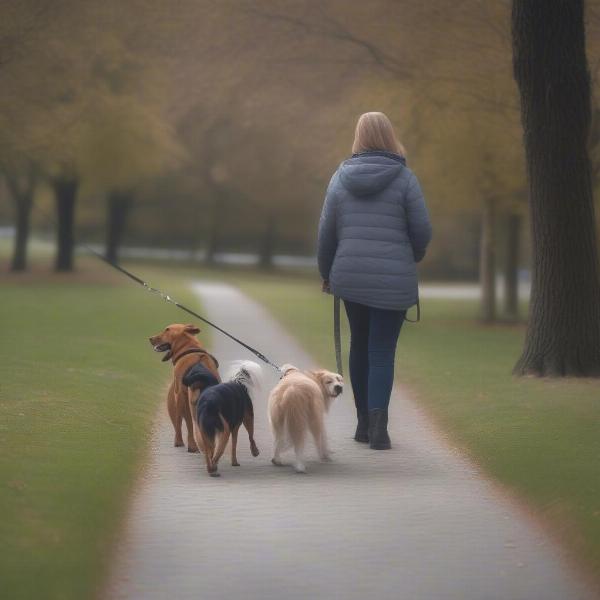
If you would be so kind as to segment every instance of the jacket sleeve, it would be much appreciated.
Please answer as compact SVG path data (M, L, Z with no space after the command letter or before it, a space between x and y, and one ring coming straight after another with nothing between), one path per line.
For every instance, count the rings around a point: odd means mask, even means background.
M318 233L318 245L317 256L320 275L323 280L328 280L330 272L337 248L336 205L336 195L333 191L334 185L333 185L337 175L337 172L332 178L328 187L320 219Z
M426 249L432 237L432 229L427 209L421 188L417 178L413 173L410 177L407 188L405 204L407 218L408 232L413 250L414 257L416 262L420 262L425 256Z

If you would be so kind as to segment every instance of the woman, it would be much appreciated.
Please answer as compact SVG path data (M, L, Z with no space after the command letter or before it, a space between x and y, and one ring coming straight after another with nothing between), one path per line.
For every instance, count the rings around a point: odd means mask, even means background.
M406 165L403 149L387 116L378 111L362 114L357 123L351 158L343 162L334 174L328 187L319 227L318 262L324 288L343 299L350 327L350 375L358 418L355 440L369 443L373 449L390 449L391 445L387 430L388 406L393 383L395 351L398 337L408 309L419 301L416 263L422 260L431 237L431 227L423 196L416 176Z

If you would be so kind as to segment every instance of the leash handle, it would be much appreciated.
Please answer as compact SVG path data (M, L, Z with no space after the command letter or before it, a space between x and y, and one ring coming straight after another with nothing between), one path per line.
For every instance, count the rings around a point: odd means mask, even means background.
M418 294L417 297L417 303L416 301L417 312L416 319L410 319L405 316L405 321L407 321L411 323L416 323L420 322L421 316L420 300Z
M341 349L341 334L340 311L340 300L339 296L335 295L333 304L334 312L334 341L336 361L337 371L340 375L343 375L343 369Z

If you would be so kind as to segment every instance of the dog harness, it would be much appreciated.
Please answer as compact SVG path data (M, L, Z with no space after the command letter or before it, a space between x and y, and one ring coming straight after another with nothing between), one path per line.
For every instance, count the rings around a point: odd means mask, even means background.
M204 349L200 348L191 348L186 350L177 356L172 359L174 365L182 358L187 355L195 353L200 353L209 356L215 363L217 368L219 368L219 362L214 356Z

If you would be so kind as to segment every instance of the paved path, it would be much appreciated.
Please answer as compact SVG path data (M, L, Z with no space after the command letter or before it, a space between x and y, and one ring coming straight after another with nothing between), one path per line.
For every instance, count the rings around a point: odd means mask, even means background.
M246 437L240 433L238 458L243 466L236 468L221 460L221 479L207 478L201 457L172 446L171 426L165 411L156 429L148 471L133 501L129 520L107 597L145 600L286 599L503 600L575 600L589 597L548 539L511 507L470 466L437 439L415 407L399 393L394 396L391 419L392 451L376 452L352 441L353 411L350 391L336 401L328 422L335 462L327 464L308 461L308 475L297 475L290 469L270 465L271 444L263 401L256 404L256 440L262 455L251 458ZM313 362L262 308L228 285L210 284L195 286L209 316L279 361L309 367ZM212 350L223 361L249 357L245 351L216 333Z

